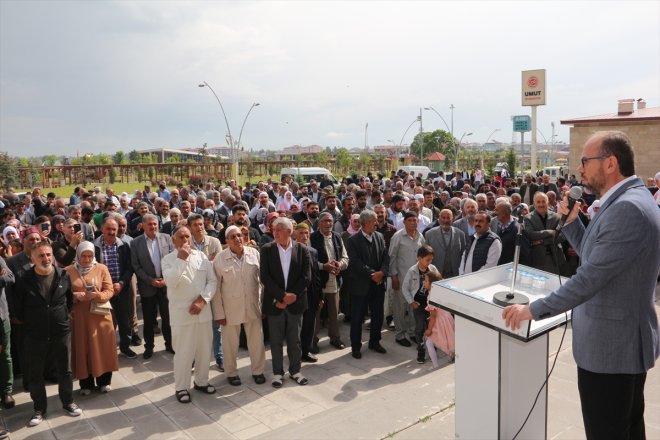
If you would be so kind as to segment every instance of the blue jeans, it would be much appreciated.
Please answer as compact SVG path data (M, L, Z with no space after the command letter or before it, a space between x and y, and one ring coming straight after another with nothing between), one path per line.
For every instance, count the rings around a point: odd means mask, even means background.
M213 351L214 357L217 363L223 363L222 345L221 334L221 327L217 324L216 320L212 320L213 338L212 347L213 345Z

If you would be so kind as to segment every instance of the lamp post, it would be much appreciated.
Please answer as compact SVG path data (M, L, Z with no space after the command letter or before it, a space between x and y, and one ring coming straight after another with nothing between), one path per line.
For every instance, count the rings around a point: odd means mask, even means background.
M470 132L464 132L459 141L458 144L454 143L455 149L454 154L455 152L455 166L458 171L458 152L459 148L462 143L463 138L467 136L470 136L474 133Z
M226 126L228 134L227 138L230 146L230 159L233 159L233 155L235 146L233 138L224 108L218 96L212 87L205 81L197 86L201 88L206 87L212 92L216 99L221 109ZM236 176L232 176L235 180L239 180L237 174Z
M481 169L483 172L484 168L484 148L482 145L481 158ZM485 146L488 142L494 133L500 130L499 128L495 129L489 134L489 135L483 145Z
M453 135L453 111L455 107L452 103L449 107L451 111L451 128L444 118L442 116L434 107L430 106L423 109L425 110L429 110L434 112L442 121L447 129L448 129L452 139L452 145L455 152L454 171L455 173L458 169L458 165L457 148L454 136Z
M260 106L260 103L256 102L251 105L242 123L240 132L239 134L238 143L236 147L236 155L235 160L232 167L235 167L236 179L238 183L239 167L239 162L240 148L242 147L241 142L243 131L247 120L251 112L255 107Z

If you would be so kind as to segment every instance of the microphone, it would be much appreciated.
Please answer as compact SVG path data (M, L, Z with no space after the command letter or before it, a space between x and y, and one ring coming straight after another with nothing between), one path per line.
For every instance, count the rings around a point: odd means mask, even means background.
M574 207L575 203L582 197L583 191L580 186L573 186L570 190L568 196L568 214L563 215L556 229L557 233L562 229L570 213Z

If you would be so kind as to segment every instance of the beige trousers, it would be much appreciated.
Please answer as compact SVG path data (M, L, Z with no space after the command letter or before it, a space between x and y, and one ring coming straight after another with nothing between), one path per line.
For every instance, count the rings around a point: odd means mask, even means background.
M265 349L263 339L263 334L262 321L260 318L243 323L246 335L249 354L250 358L252 375L258 375L263 374L265 367ZM227 325L222 327L221 335L224 360L225 376L230 377L238 376L237 366L240 332L241 324L237 325Z

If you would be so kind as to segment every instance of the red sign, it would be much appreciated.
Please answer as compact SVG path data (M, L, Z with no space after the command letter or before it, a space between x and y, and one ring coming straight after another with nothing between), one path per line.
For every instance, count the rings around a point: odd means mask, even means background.
M536 76L532 76L528 79L527 83L528 87L532 88L536 88L538 84L538 79Z

